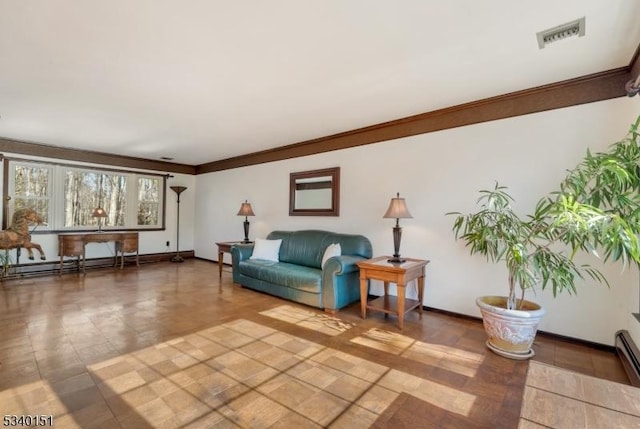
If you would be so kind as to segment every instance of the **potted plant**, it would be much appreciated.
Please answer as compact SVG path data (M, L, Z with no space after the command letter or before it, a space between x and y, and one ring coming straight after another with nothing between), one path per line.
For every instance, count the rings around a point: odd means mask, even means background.
M466 215L456 212L447 214L456 216L453 226L455 237L464 241L471 254L480 254L492 262L505 264L508 275L508 295L479 297L476 302L480 308L488 337L487 346L498 354L515 359L525 359L533 356L532 345L539 321L546 311L539 305L524 299L525 292L538 286L543 290L550 286L554 296L564 291L574 295L578 283L586 276L608 285L606 278L597 269L585 264L578 265L574 259L579 251L589 252L605 260L640 263L640 244L637 236L640 232L640 149L638 129L640 116L624 139L610 146L609 151L592 154L589 150L578 166L569 172L556 191L550 193L539 200L532 215L521 217L512 208L513 201L506 188L497 183L493 189L480 191L479 210Z

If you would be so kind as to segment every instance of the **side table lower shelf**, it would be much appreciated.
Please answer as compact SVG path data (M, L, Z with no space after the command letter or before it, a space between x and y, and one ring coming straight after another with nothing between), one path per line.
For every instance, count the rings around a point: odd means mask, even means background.
M398 297L391 295L384 295L367 302L366 308L369 310L380 311L385 313L398 315L399 311L398 309L399 301ZM404 303L404 308L403 315L417 308L421 308L420 302L417 300L409 299L405 298Z

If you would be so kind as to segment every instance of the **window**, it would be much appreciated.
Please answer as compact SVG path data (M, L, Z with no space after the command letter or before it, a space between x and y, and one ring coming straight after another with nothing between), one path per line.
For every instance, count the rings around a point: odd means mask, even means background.
M102 170L75 166L13 160L8 160L5 164L5 175L9 176L7 194L11 197L8 201L9 217L17 209L28 207L34 209L46 219L48 230L78 230L97 228L100 221L104 229L153 229L164 228L163 214L165 185L163 176L131 172ZM93 217L93 210L99 206L107 212L107 217L102 219Z
M41 214L46 222L49 223L50 194L51 196L50 183L51 169L45 166L16 163L14 167L14 173L9 182L10 188L13 184L14 191L10 194L13 195L12 201L15 210L25 208L30 208Z
M91 171L72 169L67 169L65 179L64 228L96 226L99 219L92 216L93 210L99 206L105 209L107 216L103 221L103 227L115 226L123 228L126 224L126 190L127 177L121 174L107 174Z
M158 225L161 214L161 206L162 182L160 178L146 177L138 177L137 184L138 193L137 200L137 225L141 226Z

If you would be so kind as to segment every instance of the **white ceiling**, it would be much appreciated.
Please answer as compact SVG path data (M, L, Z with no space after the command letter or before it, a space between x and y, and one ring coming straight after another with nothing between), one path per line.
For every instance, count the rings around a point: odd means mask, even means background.
M151 159L174 157L174 162L196 165L346 131L454 105L628 65L640 41L640 2L633 0L540 0L533 2L506 0L400 0L270 0L221 1L215 0L0 0L0 137ZM586 16L586 36L564 40L539 50L535 33Z

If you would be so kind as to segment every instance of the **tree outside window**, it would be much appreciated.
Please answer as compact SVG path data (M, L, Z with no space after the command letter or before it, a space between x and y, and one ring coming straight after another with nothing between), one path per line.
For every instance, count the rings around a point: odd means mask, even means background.
M124 175L95 172L84 170L71 170L66 171L65 194L64 227L71 227L98 226L98 219L91 216L95 207L103 207L109 216L103 220L103 226L111 226L120 227L125 226L126 214L126 189L127 179Z
M13 176L14 189L13 196L13 202L15 210L27 208L33 209L42 216L45 222L49 222L48 216L49 212L50 178L50 168L43 166L37 166L17 164L16 163Z

